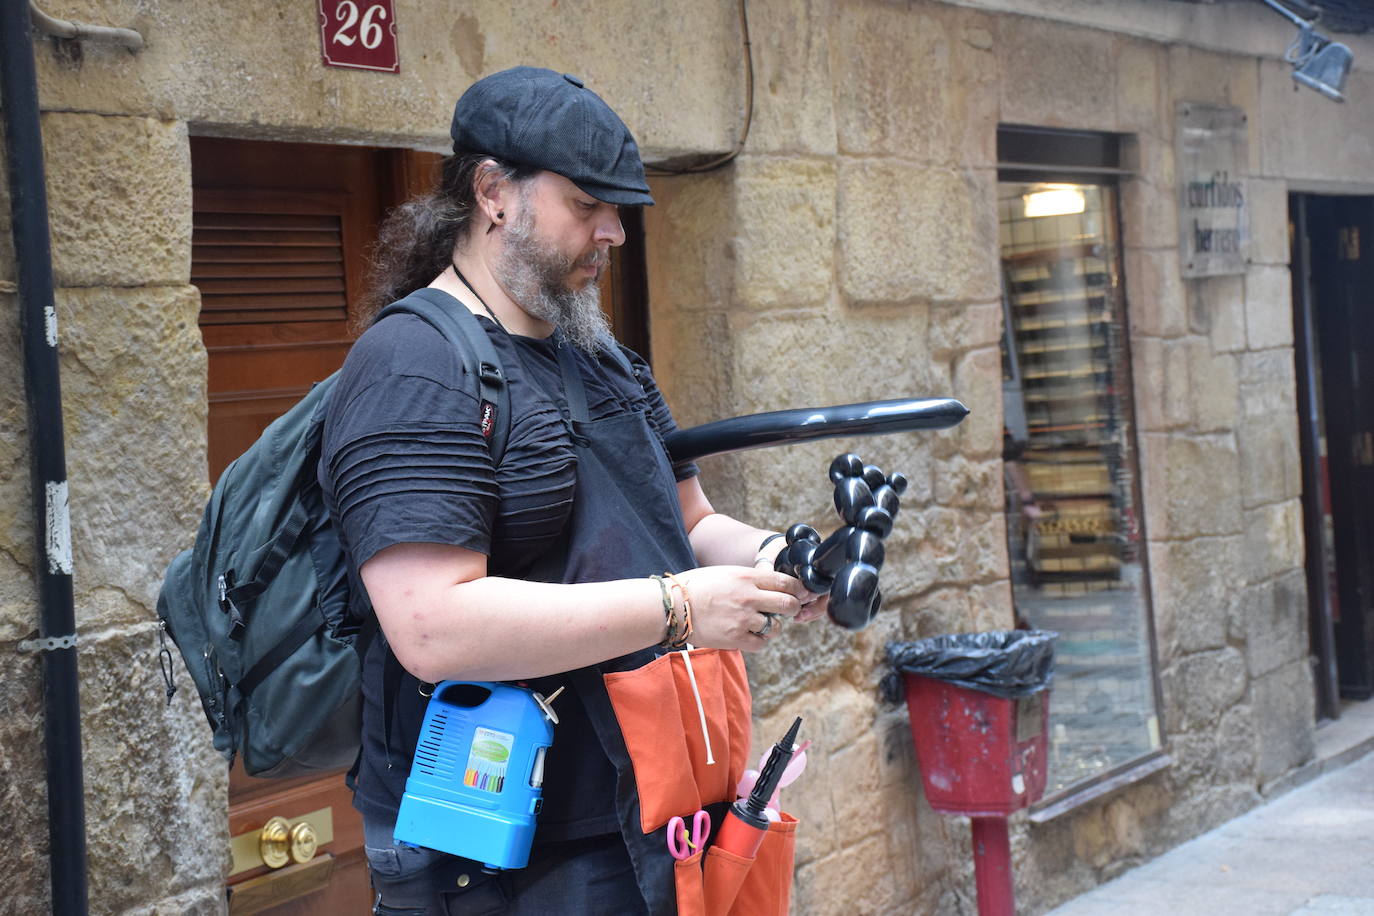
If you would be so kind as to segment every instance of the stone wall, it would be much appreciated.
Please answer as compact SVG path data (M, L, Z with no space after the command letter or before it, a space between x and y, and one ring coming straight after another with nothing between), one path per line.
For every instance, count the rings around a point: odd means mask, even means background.
M224 806L227 772L208 742L208 731L188 679L170 705L164 698L153 607L163 568L197 523L205 495L205 356L197 325L199 294L190 284L190 176L185 124L146 117L48 111L42 118L54 269L72 532L91 912L215 912L222 906L227 840ZM4 335L6 358L0 360L0 409L5 433L0 437L0 563L5 571L0 616L0 642L7 647L0 690L0 770L9 828L31 839L6 860L3 882L19 912L45 911L49 890L40 661L12 649L38 626L33 583L33 508L27 449L28 432L12 256L8 243L0 267L2 313L16 333Z
M1264 58L1220 51L1215 29L1196 28L1197 48L1182 42L1199 22L1237 24L1236 10L1154 1L1027 0L1036 17L931 0L755 0L748 6L757 86L747 151L727 170L653 181L659 205L646 212L655 367L683 425L760 410L908 395L954 395L974 411L956 430L736 454L703 461L704 481L718 507L760 524L834 524L824 467L844 447L912 479L884 570L885 611L858 635L816 622L751 660L760 750L800 714L815 745L809 770L785 802L800 818L794 913L973 913L967 824L933 814L921 796L905 712L877 699L885 641L1010 625L1002 494L995 132L1001 122L1129 133L1136 174L1122 188L1126 291L1169 769L1043 825L1016 820L1018 896L1033 913L1244 809L1311 755L1312 692L1308 674L1285 208L1290 187L1372 188L1370 73L1355 72L1344 108L1290 88L1281 29L1240 28L1248 46L1277 48ZM524 5L478 1L457 11L401 0L401 76L322 69L310 4L73 0L62 17L141 29L149 44L139 55L86 42L79 53L37 40L57 278L75 560L94 911L206 913L222 905L225 781L186 681L170 708L162 703L152 608L163 565L192 535L204 496L205 377L190 259L188 132L442 148L453 95L481 73L528 61L582 74L622 112L651 159L729 150L742 127L742 46L732 4L701 5L687 29L676 3ZM1178 277L1172 115L1178 100L1238 105L1249 113L1254 264L1239 276L1186 282ZM35 628L25 414L17 340L0 336L0 641L10 648ZM0 690L0 791L17 832L45 839L38 662L10 652ZM20 909L42 909L48 891L43 841L26 845L0 871ZM0 310L17 314L8 244L0 245Z

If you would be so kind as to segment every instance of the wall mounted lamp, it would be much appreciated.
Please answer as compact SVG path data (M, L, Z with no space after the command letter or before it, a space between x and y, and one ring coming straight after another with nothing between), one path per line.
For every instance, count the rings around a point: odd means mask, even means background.
M1295 67L1292 75L1295 82L1316 90L1334 101L1344 102L1342 91L1353 61L1353 54L1347 46L1319 34L1314 29L1314 21L1305 20L1275 0L1260 0L1299 27L1299 34L1285 52L1284 59Z

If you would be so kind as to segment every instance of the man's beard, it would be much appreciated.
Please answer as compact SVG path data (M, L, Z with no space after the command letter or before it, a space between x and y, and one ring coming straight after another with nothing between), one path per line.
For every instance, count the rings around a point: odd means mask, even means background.
M582 258L569 257L535 235L533 213L527 202L523 202L520 211L506 228L506 239L494 266L494 275L510 297L529 314L559 328L575 346L594 356L611 336L610 325L600 307L600 292L595 278L578 290L569 289L567 280L576 268L594 263L603 264L605 256L596 251Z

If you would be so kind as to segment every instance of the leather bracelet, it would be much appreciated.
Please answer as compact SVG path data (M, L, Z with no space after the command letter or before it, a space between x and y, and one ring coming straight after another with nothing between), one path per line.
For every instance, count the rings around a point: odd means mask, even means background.
M693 630L692 612L689 594L684 584L671 572L665 572L664 576L677 588L682 592L683 604L683 611L685 624L680 635L670 643L669 647L676 650L684 648L690 640Z
M657 582L660 588L665 615L665 635L658 645L665 648L670 648L679 634L678 629L679 625L677 620L676 611L671 595L668 584L662 576L653 575L648 577Z

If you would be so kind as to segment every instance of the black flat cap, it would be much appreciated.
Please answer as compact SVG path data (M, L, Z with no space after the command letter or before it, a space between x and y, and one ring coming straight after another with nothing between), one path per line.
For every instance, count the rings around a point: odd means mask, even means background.
M653 205L638 148L627 127L608 105L576 77L545 69L521 66L492 74L471 85L456 102L451 129L454 153L481 152L505 161L549 171L562 175L597 200L619 205Z

